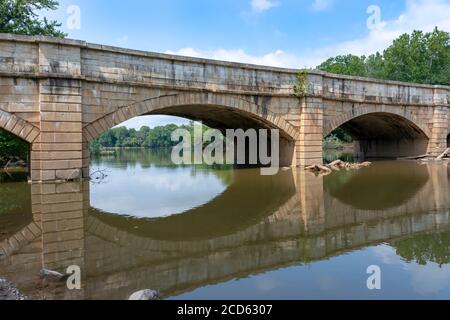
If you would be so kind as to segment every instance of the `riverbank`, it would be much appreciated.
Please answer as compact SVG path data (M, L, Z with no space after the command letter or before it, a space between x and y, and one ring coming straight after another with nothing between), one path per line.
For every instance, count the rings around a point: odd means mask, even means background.
M329 151L338 151L346 153L353 153L355 149L354 147L354 143L341 143L337 144L325 145L323 149L324 152Z
M9 169L7 170L16 169L25 168L28 166L26 161L18 157L0 157L0 169L4 169L2 170Z
M3 278L0 278L0 300L26 300L26 296L22 295L19 290L16 286L7 280Z

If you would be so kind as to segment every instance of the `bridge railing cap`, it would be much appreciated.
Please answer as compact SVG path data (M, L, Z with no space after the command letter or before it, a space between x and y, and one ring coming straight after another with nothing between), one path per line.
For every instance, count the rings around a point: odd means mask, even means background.
M189 61L196 63L201 63L240 68L280 73L294 74L298 73L301 69L297 69L267 66L244 63L224 61L209 59L154 52L144 51L90 43L85 41L65 38L59 38L44 36L30 36L11 34L0 33L0 41L24 42L35 43L49 43L80 47L90 49L118 53L144 57L157 58L184 62ZM319 70L313 69L302 69L308 71L309 74L328 78L358 81L372 83L392 85L433 89L440 89L450 91L450 86L440 85L421 84L404 82L346 75L334 74Z

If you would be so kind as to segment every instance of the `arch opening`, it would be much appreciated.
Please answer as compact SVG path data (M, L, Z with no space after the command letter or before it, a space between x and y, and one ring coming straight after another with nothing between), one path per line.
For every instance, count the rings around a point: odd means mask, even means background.
M358 116L345 122L338 127L354 139L354 155L359 159L375 159L379 158L388 159L392 159L425 155L427 152L429 140L429 136L424 130L409 119L396 114L380 112L375 112Z
M233 108L225 106L204 104L190 104L188 105L178 105L156 108L146 112L139 112L137 116L171 116L199 122L212 129L217 129L224 135L228 129L236 130L241 129L245 132L250 129L256 129L257 145L260 145L258 129L266 129L268 134L267 140L268 156L272 156L272 150L270 129L279 129L279 163L280 167L287 167L293 165L294 160L295 144L293 135L294 131L291 127L287 128L287 124L274 121L272 122L260 115L237 108ZM250 158L249 146L250 142L247 136L245 140L245 162L244 166L250 166ZM91 137L101 135L109 130L104 130L100 133L96 132L92 133L91 124L86 129L89 133ZM263 166L263 162L259 158L260 154L258 147L256 153L258 158L256 166ZM124 120L127 121L136 117L129 118ZM108 121L118 125L114 121ZM87 137L88 141L92 140ZM103 124L102 128L106 127ZM111 129L111 124L108 128Z
M263 129L269 130L267 139L268 155L272 155L272 149L270 131L272 129L279 129L279 161L280 167L287 167L292 166L295 149L295 143L293 138L285 131L281 129L274 124L262 118L257 117L247 112L222 106L209 106L207 107L199 105L193 105L191 106L176 106L166 108L149 113L149 115L155 114L158 115L166 115L180 117L201 122L211 128L219 130L225 137L227 129L240 130L246 131L250 129L258 130ZM250 158L249 149L249 141L246 140L245 166L249 165ZM257 166L262 166L259 156L259 146L255 149L258 155ZM257 144L260 144L259 135L257 135Z
M447 148L450 148L450 134L448 134L447 137Z
M0 182L9 181L20 181L28 179L30 172L30 158L31 147L30 143L4 129L0 128Z

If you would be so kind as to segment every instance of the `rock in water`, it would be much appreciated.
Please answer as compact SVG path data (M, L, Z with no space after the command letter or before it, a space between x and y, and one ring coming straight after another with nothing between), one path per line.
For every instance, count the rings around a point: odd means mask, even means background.
M40 272L41 279L42 278L52 280L61 280L65 278L66 276L56 271L54 271L46 269L42 269Z
M0 278L0 301L7 300L26 300L26 296L22 295L18 289L10 282L5 279Z
M158 292L154 290L147 289L145 290L137 291L130 296L128 300L155 300L159 299L159 294Z

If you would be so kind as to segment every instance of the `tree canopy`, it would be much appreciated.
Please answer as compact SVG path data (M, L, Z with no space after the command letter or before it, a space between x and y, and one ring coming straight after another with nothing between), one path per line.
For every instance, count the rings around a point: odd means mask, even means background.
M65 37L66 34L57 29L61 26L61 23L54 21L48 21L47 18L40 18L38 12L44 10L55 10L59 7L59 2L55 0L0 0L0 33L9 33L27 35L39 35L59 37Z
M56 10L60 4L55 0L0 0L0 33L7 33L27 35L39 35L59 37L64 37L67 35L57 29L62 25L55 21L49 21L45 18L40 18L38 12L44 10ZM0 130L0 166L5 165L11 158L19 158L26 161L28 157L28 144L24 141L13 135L3 130Z
M12 158L18 158L24 160L28 159L28 143L1 129L0 130L0 167L2 167Z
M382 54L378 52L367 57L365 55L360 57L352 55L337 56L329 59L318 66L318 69L332 73L376 78L390 80L428 84L435 84L450 85L450 33L436 29L431 32L425 33L421 31L415 31L410 34L404 34L395 40L391 46L386 49Z
M171 133L178 129L184 129L188 131L193 139L194 135L194 123L192 122L188 125L178 126L174 124L170 124L163 126L158 126L152 129L147 126L143 126L139 131L133 128L129 129L125 127L119 127L109 130L90 143L90 152L93 154L99 153L102 148L169 148L178 144L180 142L175 142L171 140ZM202 125L202 132L207 131L208 127Z
M395 248L397 255L401 256L407 263L415 262L420 265L426 265L429 263L435 263L442 267L442 266L450 263L450 250L448 249L450 245L450 232L446 231L446 232L418 235L408 239L398 241L391 244L393 248Z

